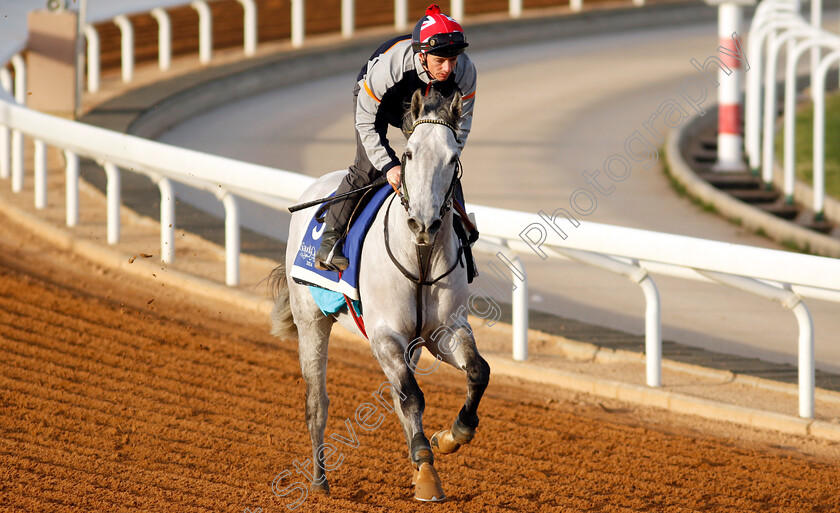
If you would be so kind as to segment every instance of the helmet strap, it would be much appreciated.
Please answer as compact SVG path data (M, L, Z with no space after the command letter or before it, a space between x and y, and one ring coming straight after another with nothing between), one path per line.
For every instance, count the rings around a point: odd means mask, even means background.
M427 62L428 55L424 53L421 52L418 57L420 61L423 68L423 72L426 74L430 81L434 81L434 77L431 74L428 69Z

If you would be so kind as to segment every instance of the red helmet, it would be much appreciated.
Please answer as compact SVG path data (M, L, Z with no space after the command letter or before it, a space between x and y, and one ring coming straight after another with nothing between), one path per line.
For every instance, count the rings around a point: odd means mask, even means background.
M442 14L437 4L432 4L427 8L425 16L418 21L414 28L412 35L412 48L417 52L445 57L450 57L458 55L468 46L463 29L459 23L449 16Z

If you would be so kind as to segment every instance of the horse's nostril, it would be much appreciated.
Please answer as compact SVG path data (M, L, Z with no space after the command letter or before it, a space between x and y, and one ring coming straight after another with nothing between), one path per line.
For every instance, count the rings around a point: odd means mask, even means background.
M417 234L424 230L425 228L423 224L417 221L414 217L410 217L407 221L410 229L413 233Z
M437 220L433 221L429 229L429 233L433 235L434 234L441 228L442 223L440 219L435 219Z

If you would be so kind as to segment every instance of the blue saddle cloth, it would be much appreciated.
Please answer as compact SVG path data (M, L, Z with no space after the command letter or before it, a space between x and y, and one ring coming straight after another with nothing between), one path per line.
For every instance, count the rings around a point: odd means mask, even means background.
M326 226L315 219L314 212L318 209L313 209L313 216L310 221L291 269L290 275L296 283L313 286L333 292L334 294L313 290L313 297L324 313L334 313L341 309L344 304L343 294L354 300L354 306L359 310L355 303L360 299L358 290L360 257L364 239L378 211L393 190L390 185L385 184L375 192L365 207L353 222L343 243L343 252L350 262L349 267L339 276L338 272L320 270L315 267L315 255L320 245L320 239Z

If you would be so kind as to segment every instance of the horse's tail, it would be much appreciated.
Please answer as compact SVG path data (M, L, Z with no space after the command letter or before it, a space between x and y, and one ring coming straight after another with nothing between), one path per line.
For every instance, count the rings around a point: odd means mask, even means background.
M273 300L273 305L270 316L271 320L271 334L282 338L297 339L298 333L290 307L288 282L286 274L285 263L282 259L280 263L271 273L268 278L268 284Z

